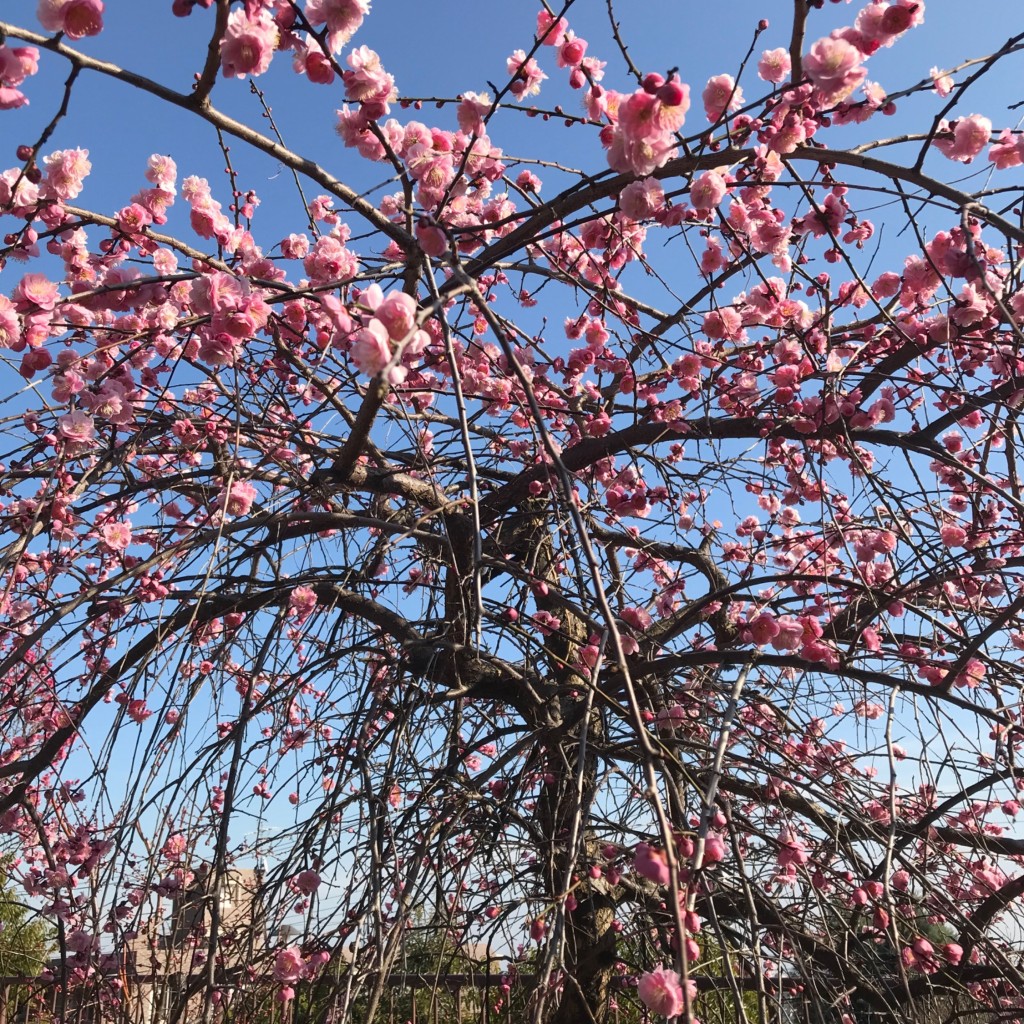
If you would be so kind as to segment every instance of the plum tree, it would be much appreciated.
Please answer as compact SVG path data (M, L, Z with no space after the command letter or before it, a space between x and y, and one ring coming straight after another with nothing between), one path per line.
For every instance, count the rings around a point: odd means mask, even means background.
M0 298L5 405L0 554L0 828L21 847L17 878L55 921L71 976L115 975L136 936L164 934L166 910L203 869L208 927L190 954L193 983L211 1020L245 948L245 977L267 979L283 1002L344 954L340 1003L374 1015L420 908L435 907L454 943L479 943L532 970L531 1021L604 1023L634 993L653 1013L690 1022L708 993L746 1018L905 1021L920 1013L1008 1020L1021 1011L1021 840L1017 838L1024 595L1024 512L1019 463L1023 309L1022 132L974 110L1007 95L1024 33L948 68L913 67L940 50L920 0L870 0L858 10L795 0L781 29L755 17L711 56L684 34L655 40L648 9L582 0L483 17L477 5L422 10L447 40L420 62L370 0L176 0L166 13L100 0L44 0L23 25L0 23L0 104L23 140L0 179L5 293ZM267 857L261 919L298 928L295 942L257 941L226 925L231 873ZM116 94L137 132L167 139L146 164L130 162L130 128L95 115ZM403 93L402 64L465 76L461 92ZM638 53L676 54L653 68Z

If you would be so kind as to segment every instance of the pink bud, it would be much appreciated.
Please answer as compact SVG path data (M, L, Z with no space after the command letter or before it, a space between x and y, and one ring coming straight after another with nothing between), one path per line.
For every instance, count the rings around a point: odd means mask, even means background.
M683 101L685 97L685 93L679 81L674 79L665 84L658 90L657 95L658 99L664 104L671 107L679 106Z

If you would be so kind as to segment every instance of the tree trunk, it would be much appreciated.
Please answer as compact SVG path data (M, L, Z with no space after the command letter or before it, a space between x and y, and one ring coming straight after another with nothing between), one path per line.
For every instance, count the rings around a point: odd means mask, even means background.
M602 860L597 838L585 830L596 785L597 763L595 744L601 734L600 714L591 711L589 723L579 725L579 732L587 731L582 777L582 794L578 788L580 743L571 739L549 755L548 768L555 784L546 786L537 811L538 822L547 842L545 876L548 897L555 907L569 905L564 912L564 943L561 963L555 965L565 973L560 1002L545 1016L549 1024L604 1024L611 1019L610 1006L611 984L616 960L615 897L606 879L591 879L588 867ZM571 846L575 821L577 837L582 832L584 839Z

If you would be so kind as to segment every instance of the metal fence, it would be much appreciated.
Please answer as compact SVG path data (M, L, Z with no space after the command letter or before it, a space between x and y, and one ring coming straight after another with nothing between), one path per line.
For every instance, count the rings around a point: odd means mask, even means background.
M227 981L209 991L199 978L179 975L94 975L63 980L59 977L0 977L0 1024L198 1024L208 1018L214 1024L513 1024L524 1019L535 980L529 974L471 973L438 975L396 974L388 976L382 997L370 1017L365 1000L344 972L294 985L295 999L281 1003L274 983ZM624 978L619 986L624 1005L612 1012L616 1024L650 1024L647 1012L630 994L630 982Z

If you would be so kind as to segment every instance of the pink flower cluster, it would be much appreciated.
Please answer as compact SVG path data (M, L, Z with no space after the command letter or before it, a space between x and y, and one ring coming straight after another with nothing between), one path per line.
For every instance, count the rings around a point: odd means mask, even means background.
M541 84L548 76L540 68L537 62L533 57L527 58L525 51L517 48L509 57L506 62L507 72L512 80L509 90L517 100L521 100L528 96L538 95L541 89Z
M217 271L210 274L201 275L192 282L189 295L189 304L193 312L210 319L199 329L197 356L211 365L218 366L233 365L243 346L266 326L271 310L260 292L252 286L249 279Z
M778 881L790 882L796 879L797 869L807 864L810 858L810 852L802 839L792 830L787 828L780 832L778 843L777 860L779 868Z
M955 966L960 963L963 956L963 948L957 943L946 943L937 950L929 940L923 937L918 937L911 945L901 950L901 961L907 969L915 969L927 974L937 973L945 963Z
M142 207L148 214L154 224L163 225L167 220L166 211L174 202L177 193L176 184L177 168L175 162L171 157L159 154L152 154L149 159L145 177L154 187L141 189L132 199L132 204Z
M1024 161L1024 134L1004 129L995 143L991 146L988 157L997 169L1006 169L1021 165Z
M280 1001L286 1002L294 998L295 993L291 987L291 983L314 977L330 960L330 954L326 951L322 950L307 956L296 945L277 950L272 971L274 979L283 984L278 996Z
M866 78L867 70L861 65L866 55L856 46L843 37L827 37L816 42L802 60L804 72L815 88L815 96L818 107L827 107L846 99Z
M397 348L403 359L417 357L431 340L425 331L416 328L417 303L413 297L401 291L392 291L385 297L378 285L371 285L359 299L373 314L355 334L351 347L351 359L361 371L371 376L380 373L391 360ZM405 379L407 369L400 365L391 369L390 377L391 383L399 383Z
M340 225L330 234L320 236L305 256L303 262L305 272L314 283L321 284L330 281L345 281L355 277L359 269L359 264L357 256L344 246L349 236L348 229Z
M859 13L854 26L836 30L828 37L818 40L803 57L803 72L815 88L815 105L820 109L834 105L846 99L864 80L867 74L862 62L881 47L889 47L908 30L924 22L924 0L871 0Z
M565 18L556 18L545 10L538 12L536 38L544 45L555 49L557 67L569 69L569 86L574 89L581 89L589 82L592 86L602 78L605 63L594 58L585 56L588 45L587 41L579 37L570 29ZM546 76L540 75L535 66L527 74L527 82L531 77L538 90L540 80ZM507 64L511 75L514 71L512 61L516 55ZM513 89L513 94L521 97L521 93ZM522 50L515 53L522 54Z
M513 208L504 195L487 202L493 182L499 181L505 171L501 153L480 130L484 127L479 117L479 100L474 94L461 114L469 126L478 129L475 139L463 131L451 132L413 121L403 126L392 118L379 128L395 155L404 161L410 177L416 182L415 200L424 210L433 211L447 197L444 213L445 223L460 227L479 227L480 231L463 231L459 241L460 251L471 252L487 242L495 231L489 224L507 218ZM347 146L356 148L367 159L384 160L387 154L379 138L372 132L361 109L351 110L347 105L339 114L338 132ZM418 240L429 255L440 256L448 250L444 231L429 218L417 225ZM385 198L381 210L398 223L404 222L404 209L397 198ZM463 175L455 180L460 169Z
M305 17L312 26L317 27L326 25L328 46L333 54L340 53L362 24L364 17L370 12L371 0L307 0L304 10Z
M289 616L299 625L303 624L315 610L319 601L314 590L307 586L299 586L294 588L289 596L288 609Z
M650 177L627 184L620 194L619 203L622 213L633 220L640 221L654 218L666 208L664 189L655 178Z
M351 52L346 59L349 69L342 74L347 99L352 102L359 103L362 116L368 120L377 121L391 110L389 105L397 95L393 76L386 72L377 53L366 46L360 46Z
M674 134L683 124L690 105L689 87L675 76L668 80L653 72L645 77L642 87L626 98L614 92L602 94L601 104L613 122L602 129L601 139L608 152L608 162L613 170L645 176L650 175L676 154ZM595 104L591 90L591 105Z
M82 191L84 180L90 172L92 166L88 158L88 151L81 149L58 150L44 158L45 175L41 187L40 193L63 202L77 197Z
M34 47L10 47L0 44L0 110L14 109L29 104L28 99L19 88L26 78L37 73L38 69L39 50Z
M299 892L305 895L310 895L316 891L321 883L321 878L318 872L310 868L299 873L292 879L292 883Z
M202 238L216 238L221 244L225 244L231 236L233 226L230 220L222 211L221 204L213 198L208 179L190 176L182 184L182 194L191 208L190 220L193 230Z
M709 122L716 123L727 113L739 109L743 104L743 91L736 83L732 76L724 73L710 78L702 93L702 98L706 116Z

